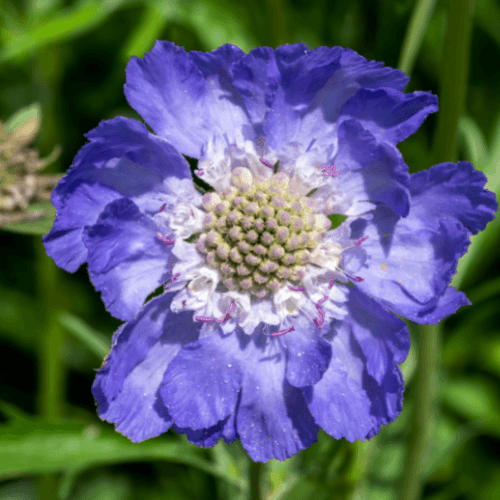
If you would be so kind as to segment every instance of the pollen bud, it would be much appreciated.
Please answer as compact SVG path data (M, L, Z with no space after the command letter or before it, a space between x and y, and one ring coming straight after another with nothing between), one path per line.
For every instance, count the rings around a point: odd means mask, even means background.
M242 279L239 283L241 288L247 290L251 288L253 284L252 278L250 277L249 277Z
M295 266L293 269L291 279L294 281L301 281L305 276L306 272L306 268L301 266Z
M232 171L231 180L233 186L240 188L244 186L251 186L253 182L253 177L251 172L249 169L242 167L238 167Z
M266 283L269 279L269 277L264 275L260 273L254 273L253 277L255 282L258 284L262 285Z
M277 215L278 221L285 225L286 225L290 224L291 220L291 216L288 212L284 210L280 210Z
M258 238L258 234L253 230L249 230L246 235L246 239L251 243L255 243L256 242Z
M266 217L272 217L275 213L275 209L271 206L267 205L261 208L261 214Z
M255 202L249 202L244 206L243 210L246 214L253 215L257 214L259 207L257 203Z
M254 184L259 190L266 191L268 188L270 183L268 178L263 175L258 174L254 179Z
M199 252L202 253L207 253L208 251L207 247L206 246L206 234L202 234L196 243L196 247Z
M239 222L243 216L243 214L239 211L234 209L230 211L227 216L227 219L230 223L235 224Z
M266 227L267 229L274 230L278 229L278 221L273 217L269 217L266 222Z
M239 276L246 276L250 274L251 274L251 270L246 266L243 264L239 264L236 269Z
M273 243L274 239L273 235L270 233L266 231L261 235L261 241L264 245L268 245L268 246Z
M219 233L212 229L207 233L206 238L206 243L210 246L214 247L221 243L222 243L222 239Z
M216 255L214 251L210 251L212 252L209 252L206 259L209 264L214 267L218 267L218 263L216 257Z
M223 195L224 199L231 202L236 196L238 194L238 190L235 187L231 186L227 186L222 190L221 194Z
M242 262L243 261L243 257L242 256L239 252L238 249L233 247L229 252L229 257L233 262L238 264Z
M275 278L274 278L267 283L267 287L273 292L277 292L281 287L281 283Z
M293 216L291 219L291 224L292 228L298 232L302 230L303 229L305 224L301 218L302 217L297 216Z
M297 250L300 246L300 239L298 235L294 235L296 236L292 236L286 244L286 249L289 251Z
M236 271L235 267L231 265L227 262L223 262L220 266L222 273L227 274L234 274Z
M290 180L289 176L285 173L284 172L280 172L278 173L273 175L270 180L270 184L272 185L279 186L283 192L287 190Z
M291 253L287 253L282 259L282 263L287 266L291 266L289 265L295 264L297 258L295 254Z
M227 243L223 243L218 245L216 251L217 256L222 260L227 260L227 259L229 255L230 247Z
M250 216L243 216L240 222L243 229L247 230L251 228L253 224L254 218Z
M260 218L256 218L253 224L257 231L261 232L264 228L264 220Z
M216 219L215 215L211 213L207 213L204 217L204 224L206 228L210 228L214 226L217 219Z
M229 231L228 236L234 241L238 241L242 239L243 238L243 234L239 226L233 226Z
M226 213L229 211L230 207L230 202L226 200L223 200L215 205L214 210L214 211L217 215L221 215Z
M285 280L290 278L292 274L292 270L288 267L282 266L280 266L276 274L280 279Z
M285 250L280 246L276 244L273 244L269 249L268 254L270 259L274 260L278 260L282 258L285 254Z
M262 260L261 258L257 256L250 253L246 255L245 260L246 263L252 266L257 266Z
M282 243L286 242L290 234L290 232L288 228L283 226L280 226L277 231L276 233L276 237L278 241L278 242Z
M258 255L264 255L267 253L267 249L263 245L259 244L253 248L253 252Z
M212 211L215 207L218 204L222 201L219 195L216 193L210 192L212 193L206 193L202 198L202 204L206 211Z
M273 272L277 270L279 266L278 265L277 263L269 260L265 260L260 264L259 269L264 273L268 274Z
M297 263L300 264L305 264L309 262L311 257L309 252L306 250L298 250L300 251L296 252L297 259Z
M223 281L224 284L228 290L233 290L237 288L237 286L236 281L232 278L228 278Z
M238 249L243 253L248 253L251 249L251 247L249 243L243 240L238 243Z
M275 208L280 209L285 208L287 205L287 203L285 199L281 196L274 196L271 202L272 204Z
M225 232L226 228L227 218L226 216L221 216L217 221L215 225L215 227L218 231L223 232Z

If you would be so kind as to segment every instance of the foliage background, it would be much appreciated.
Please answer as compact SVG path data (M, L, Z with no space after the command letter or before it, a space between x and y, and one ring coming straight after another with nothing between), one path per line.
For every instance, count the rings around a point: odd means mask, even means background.
M491 500L500 492L500 362L499 309L500 281L498 264L499 224L495 221L472 244L469 257L461 262L454 282L474 303L447 320L433 332L442 336L435 366L430 366L430 377L419 379L427 359L417 355L424 332L411 324L412 348L403 368L407 390L402 415L369 442L352 444L334 440L321 431L318 443L285 462L270 461L264 468L251 466L239 443L201 450L173 432L135 446L97 418L90 386L118 322L106 312L83 267L72 276L59 270L44 254L39 235L21 234L12 230L0 232L0 499L178 499L183 498L209 499L258 498L254 484L261 478L262 496L269 499L350 498L388 499L408 498ZM311 48L323 45L351 47L362 55L406 70L412 77L407 91L429 90L442 97L443 69L452 56L445 47L450 1L468 7L468 0L244 0L240 1L212 0L0 0L0 118L3 122L21 108L40 102L42 127L35 145L45 157L59 144L63 152L47 172L64 172L85 140L83 134L103 120L120 115L141 119L129 108L123 94L126 63L131 55L142 56L159 39L169 40L190 50L212 50L229 41L247 51L258 45L304 42ZM467 47L458 56L469 65L464 107L458 127L456 158L471 161L488 175L490 189L498 191L500 176L500 4L499 0L475 0L469 55ZM399 146L412 172L429 168L439 156L441 143L436 139L438 114L430 116L419 131ZM408 457L422 441L428 446L417 468ZM410 492L408 480L421 480L422 489ZM417 399L428 392L438 399ZM448 132L454 146L454 124Z

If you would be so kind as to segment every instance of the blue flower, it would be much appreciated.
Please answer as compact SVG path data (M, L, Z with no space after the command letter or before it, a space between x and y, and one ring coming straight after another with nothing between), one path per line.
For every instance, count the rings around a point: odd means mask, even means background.
M402 93L409 79L403 73L338 47L309 50L301 44L272 48L260 47L247 54L228 44L211 53L187 52L169 42L158 42L144 59L133 58L127 67L126 98L155 133L133 119L119 118L105 121L85 136L89 139L52 195L58 218L44 240L47 252L59 266L72 273L87 261L90 278L111 314L125 322L114 335L112 348L92 387L100 417L115 424L117 430L137 442L159 435L172 427L197 445L209 447L222 438L228 442L238 439L254 461L284 460L315 442L319 426L336 439L367 440L401 413L404 387L398 364L406 358L411 340L404 322L391 313L422 323L436 323L470 301L449 285L459 257L467 251L470 235L482 230L498 208L494 195L483 188L487 178L468 162L443 163L411 176L396 144L415 132L428 114L437 111L437 98L426 92ZM198 159L196 176L212 189L200 194L184 155ZM347 216L341 226L331 229L329 215ZM163 284L165 292L146 302L147 297Z

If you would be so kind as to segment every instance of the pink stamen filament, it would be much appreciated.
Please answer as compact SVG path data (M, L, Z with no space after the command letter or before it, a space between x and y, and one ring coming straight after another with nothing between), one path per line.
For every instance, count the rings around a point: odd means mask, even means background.
M259 158L259 160L261 163L269 168L273 169L273 165L269 162L266 160L262 158Z
M370 237L368 236L363 236L363 237L359 239L359 240L354 243L355 246L359 246Z
M324 311L321 306L328 298L329 297L325 296L317 302L315 305L318 311L319 317L320 318L315 318L314 317L313 322L317 327L317 328L321 330L324 324L324 320L326 315Z
M335 164L331 164L333 165L329 165L322 167L320 170L324 173L321 175L326 176L330 176L335 177L341 173L337 171L336 168Z
M163 212L166 207L166 203L164 203L159 210L158 214L159 213Z
M195 318L196 321L203 322L213 322L214 320L214 318L213 317L197 316Z
M330 280L329 284L329 288L330 290L333 286L335 281L335 279L333 276Z
M281 336L295 330L294 326L291 326L290 328L270 333L270 336L273 337Z
M156 235L161 241L163 246L168 245L173 245L175 242L176 241L172 239L158 232L157 231Z
M236 302L232 301L225 315L224 315L220 318L215 320L219 323L222 323L230 319L230 315L234 309L235 305L235 303Z
M288 284L288 288L294 291L305 291L305 288L301 287L296 287L289 285Z
M352 281L357 282L363 282L364 280L364 278L357 276L351 277Z

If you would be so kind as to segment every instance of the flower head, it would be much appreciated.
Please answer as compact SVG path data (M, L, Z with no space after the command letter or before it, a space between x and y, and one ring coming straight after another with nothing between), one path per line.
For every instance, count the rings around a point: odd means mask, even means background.
M470 235L484 229L496 209L495 195L483 189L486 179L467 162L440 164L412 176L395 145L418 129L427 114L437 111L437 97L425 92L402 93L408 79L402 72L366 60L353 51L337 47L309 50L303 44L256 49L247 54L228 44L211 53L188 52L170 43L160 41L144 59L133 58L127 68L125 95L155 133L136 121L124 118L105 121L87 135L90 142L77 154L73 165L52 194L58 215L51 232L44 239L47 251L58 265L71 272L87 261L90 277L111 314L126 322L115 334L111 351L92 386L100 415L136 443L162 433L172 426L198 445L213 446L221 437L228 442L239 438L253 460L285 459L314 443L319 426L336 439L368 439L400 414L404 387L399 366L410 349L407 327L391 312L420 323L435 323L469 303L464 294L449 286L458 258L466 252ZM194 180L184 155L199 159ZM346 216L340 227L331 228L330 215ZM165 293L144 303L147 297L163 283Z

